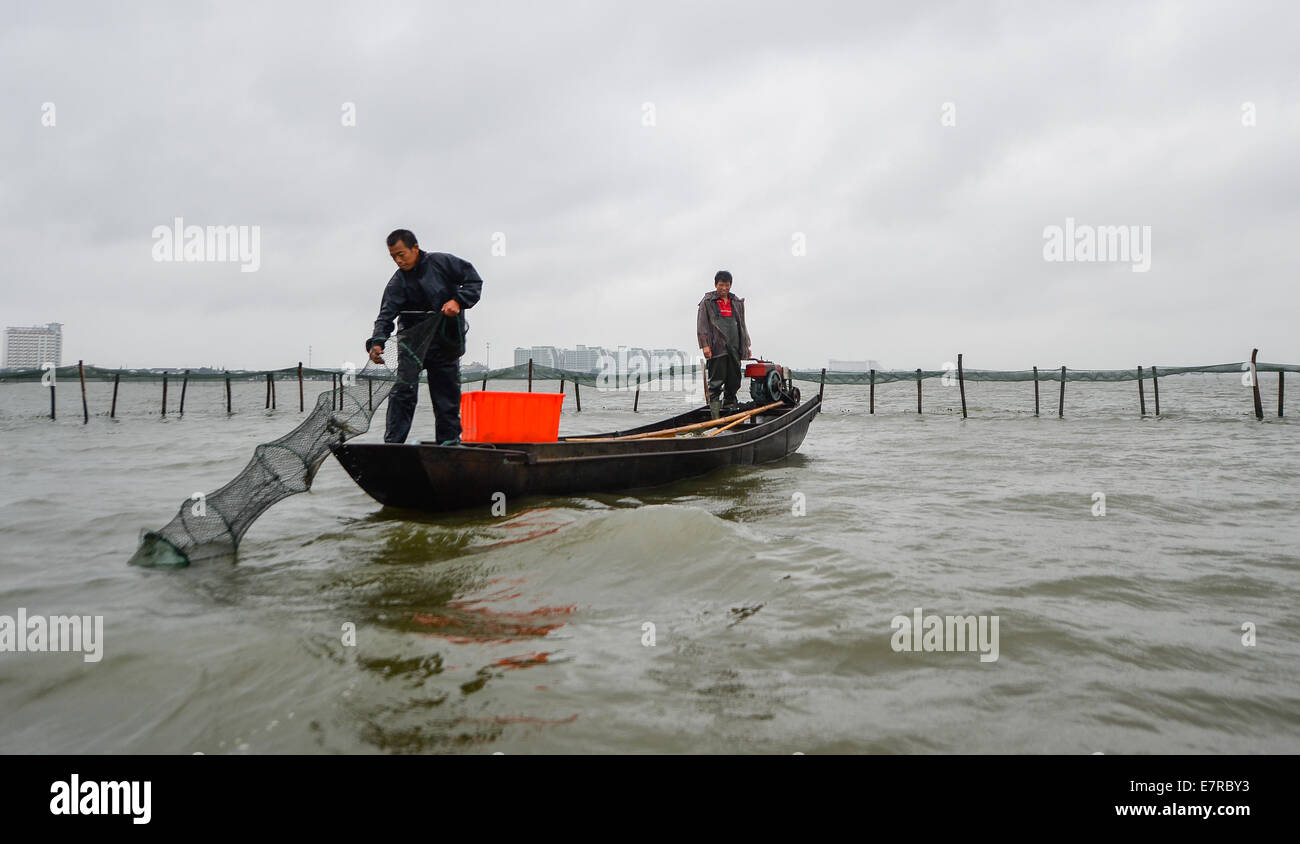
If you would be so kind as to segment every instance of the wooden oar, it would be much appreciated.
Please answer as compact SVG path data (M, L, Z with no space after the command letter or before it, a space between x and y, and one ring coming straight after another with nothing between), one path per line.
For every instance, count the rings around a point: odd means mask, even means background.
M723 432L740 424L746 420L775 406L782 404L782 402L776 402L763 407L754 409L744 413L742 418L733 421L719 428L708 431L702 435L705 437L710 437L715 436Z
M564 442L596 442L619 441L669 437L677 434L700 430L736 421L741 421L755 413L779 406L783 403L778 401L757 409L739 413L713 420L657 431L626 435L620 437L592 438L566 438Z

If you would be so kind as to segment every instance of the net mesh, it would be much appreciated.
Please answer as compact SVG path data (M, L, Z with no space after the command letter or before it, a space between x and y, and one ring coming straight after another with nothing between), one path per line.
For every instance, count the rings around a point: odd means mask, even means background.
M1064 381L1107 382L1131 381L1154 376L1167 376L1196 373L1240 373L1249 370L1249 362L1193 366L1153 366L1139 371L1136 367L1129 369L1105 370L1064 368ZM828 384L881 384L900 381L913 381L957 376L956 365L952 364L949 368L937 370L876 370L872 371L794 370L791 375L795 380L821 382ZM963 368L962 380L1011 382L1032 381L1062 381L1063 367L1023 370L984 370ZM1300 365L1259 362L1256 367L1258 372L1300 372Z
M145 566L185 565L197 559L233 553L250 525L272 505L291 495L307 491L333 443L341 443L366 432L377 408L398 383L398 363L403 356L421 362L442 319L441 314L387 340L381 365L370 361L354 376L345 376L341 387L320 393L310 414L298 427L279 439L257 446L251 460L235 478L213 493L184 501L175 517L161 529L144 533L131 563ZM410 367L418 381L421 366Z

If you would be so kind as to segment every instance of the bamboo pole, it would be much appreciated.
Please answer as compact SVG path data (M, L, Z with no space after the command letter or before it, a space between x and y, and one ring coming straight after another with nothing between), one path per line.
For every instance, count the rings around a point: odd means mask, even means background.
M1143 383L1143 368L1140 364L1137 368L1137 376L1140 405L1140 417L1146 417L1144 390Z
M640 386L638 377L638 382L635 390L634 401L634 413L638 412L639 400Z
M271 406L271 376L269 372L266 375L265 398L265 409L269 410Z
M1279 418L1283 417L1284 374L1284 371L1279 370L1278 375L1278 409L1277 413Z
M528 392L532 393L533 383L533 359L529 357L528 366Z
M78 360L78 368L81 392L83 404L83 424L88 424L88 407L86 395L84 372L84 365L82 360Z
M756 408L742 414L741 418L736 419L728 424L707 431L701 436L708 437L712 437L742 423L746 420L763 412L767 408Z
M1256 360L1258 349L1253 349L1251 357L1250 366L1255 413L1257 419L1262 421L1263 417L1262 403L1258 380L1258 374Z
M1034 389L1035 409L1034 414L1037 418L1040 414L1039 386L1038 375L1038 368L1035 364L1033 367L1033 375Z
M875 397L875 376L876 372L874 369L870 369L869 379L870 377L869 403L869 413L874 415Z
M111 419L115 418L115 411L120 379L120 373L115 373L113 393L110 415Z
M267 373L270 380L271 394L271 409L272 411L276 410L277 404L276 388L273 373Z
M189 370L184 370L184 375L179 410L179 414L183 416L185 400L187 391L188 379L190 372Z
M917 410L918 414L922 414L922 385L921 370L919 367L916 371L917 379Z
M52 378L49 389L50 389L50 418L54 421L56 418L56 396L55 391L56 387L54 379ZM55 370L50 374L54 375Z
M304 396L303 373L303 366L301 361L299 360L297 370L300 404L300 413L304 411Z
M1066 366L1061 366L1061 377L1060 394L1058 410L1058 418L1063 418L1063 414L1065 387L1067 378L1066 373Z
M168 377L166 372L164 371L162 381L162 402L161 415L165 417L166 413Z
M1160 416L1159 392L1158 387L1158 371L1156 365L1151 365L1151 373L1153 385L1153 389L1155 409L1155 416Z
M229 415L232 411L231 388L230 376L227 374L225 381L227 404L227 411Z
M580 389L579 382L575 381L574 383L575 391L575 401L578 412L581 412Z
M967 418L967 409L964 388L964 380L962 354L959 353L957 363L959 386L961 398L962 410L963 418Z
M759 408L734 414L714 420L710 420L658 431L654 431L615 437L579 438L570 437L565 438L565 442L599 442L635 440L670 437L680 433L686 433L725 424L732 421L743 418L756 412L760 412L781 406L784 402L778 401Z
M818 396L820 404L823 397L824 392L826 368L821 368L821 376Z

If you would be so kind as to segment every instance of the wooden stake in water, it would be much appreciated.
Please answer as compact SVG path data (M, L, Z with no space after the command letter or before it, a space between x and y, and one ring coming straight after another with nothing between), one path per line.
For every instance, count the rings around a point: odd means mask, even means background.
M818 398L819 398L819 404L823 398L825 382L825 377L826 369L822 367L820 382Z
M1279 418L1283 417L1283 405L1284 383L1284 371L1278 371L1278 416Z
M962 356L959 352L957 364L959 387L961 396L962 412L963 418L967 418L967 409L964 388L964 380Z
M1256 361L1258 349L1253 349L1251 357L1250 366L1255 413L1257 419L1262 421L1263 417L1262 403L1258 380L1258 374Z
M579 382L575 381L574 383L575 391L575 400L577 412L581 412L580 389Z
M921 375L922 371L919 367L916 371L917 381L917 410L918 414L922 414L922 380Z
M1061 377L1060 394L1058 410L1058 418L1063 418L1063 414L1065 387L1067 378L1066 373L1066 366L1061 366Z
M225 381L227 404L227 409L228 415L232 412L231 391L231 383L229 375L227 374Z
M273 412L276 408L276 389L273 374L267 373L270 380L271 394L271 409Z
M1146 414L1145 407L1145 403L1143 381L1143 368L1140 364L1137 368L1137 377L1140 405L1140 416L1144 418Z
M1160 417L1159 389L1158 388L1158 371L1156 366L1152 364L1151 369L1155 410L1155 415Z
M164 372L162 379L162 402L161 415L165 417L166 413L167 399L167 392L168 380L167 373Z
M189 370L185 370L184 373L181 398L180 399L179 414L183 416L188 382Z
M79 360L78 363L79 378L83 403L83 424L88 424L88 409L85 384L83 360Z
M869 377L869 413L874 415L875 378L876 371L870 368Z
M304 396L303 373L303 366L301 361L299 361L297 369L300 403L300 413L304 411Z
M531 357L528 362L528 392L532 393L533 371L533 360Z
M114 382L113 394L110 415L111 419L115 418L115 412L118 390L120 379L120 373L115 373Z
M635 391L634 400L634 413L638 412L640 388L639 383L639 376L637 384Z
M271 376L269 372L266 375L265 402L265 409L269 410L271 406Z
M1033 380L1034 386L1035 408L1034 414L1037 418L1040 414L1040 402L1039 393L1038 368L1035 364L1033 367Z

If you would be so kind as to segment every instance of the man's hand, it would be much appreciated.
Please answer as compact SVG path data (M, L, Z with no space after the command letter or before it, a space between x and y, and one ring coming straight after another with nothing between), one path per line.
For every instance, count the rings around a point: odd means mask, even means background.
M703 346L702 349L703 356L707 359L711 359L712 355L711 350L709 346Z
M454 298L445 303L442 307L441 311L443 315L450 317L454 317L458 315L461 309L459 303Z
M385 364L382 353L383 353L383 346L377 344L371 347L369 356L371 362L380 365Z

